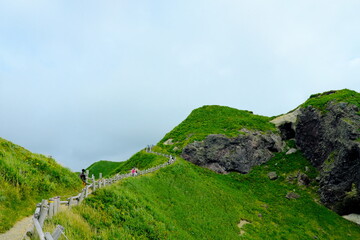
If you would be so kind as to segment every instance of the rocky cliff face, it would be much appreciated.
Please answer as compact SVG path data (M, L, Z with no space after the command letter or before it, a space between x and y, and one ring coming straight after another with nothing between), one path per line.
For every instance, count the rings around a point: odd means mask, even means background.
M277 152L282 150L283 144L279 135L271 133L263 134L242 129L245 134L234 138L229 138L223 135L208 135L205 140L200 142L195 142L188 145L183 149L182 156L185 159L200 166L206 167L220 173L225 173L231 171L235 171L243 173L248 173L253 166L259 165L269 160L273 156L272 152Z
M356 92L345 90L338 91L332 91L310 97L310 102L315 99L314 103L316 108L311 106L308 101L296 110L272 120L279 130L281 134L267 133L267 134L243 129L244 134L234 138L229 138L222 135L209 135L204 141L191 143L184 148L182 154L183 158L198 165L208 168L220 173L235 171L248 174L252 167L266 162L272 157L274 152L283 151L283 140L295 139L296 145L320 172L320 187L319 191L322 203L339 214L360 213L360 111L358 105L358 96ZM338 97L345 96L345 100Z
M329 102L324 113L312 107L301 109L301 113L297 115L297 120L294 126L296 143L313 165L320 170L320 189L321 201L327 206L340 214L344 214L352 212L360 212L360 133L360 121L359 110L357 106L350 104Z

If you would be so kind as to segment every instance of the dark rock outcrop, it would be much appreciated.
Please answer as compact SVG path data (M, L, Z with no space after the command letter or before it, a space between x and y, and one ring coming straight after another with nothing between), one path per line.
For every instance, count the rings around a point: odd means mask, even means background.
M224 173L232 171L236 171L242 173L248 173L252 167L266 162L273 156L273 152L278 152L282 150L283 144L279 135L272 133L263 134L256 132L246 131L244 135L240 135L234 138L229 138L223 135L210 135L206 137L206 139L200 142L195 142L188 145L183 149L182 156L185 159L200 166L206 167L219 173Z
M320 170L320 191L321 201L328 207L340 214L345 214L353 212L360 212L360 144L359 140L360 136L360 121L359 110L357 106L346 103L339 103L329 102L324 112L310 106L301 110L297 117L297 121L295 125L295 137L297 146L301 149L304 154L312 163L316 167Z

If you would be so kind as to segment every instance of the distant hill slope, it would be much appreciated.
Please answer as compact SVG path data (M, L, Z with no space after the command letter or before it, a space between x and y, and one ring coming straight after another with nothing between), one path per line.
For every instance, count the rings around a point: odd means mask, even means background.
M60 213L47 226L49 230L53 229L57 223L65 227L66 234L69 239L195 239L306 239L360 239L360 229L356 224L349 222L317 203L316 184L312 187L299 186L297 180L298 172L303 173L307 169L306 173L313 182L317 172L308 161L302 157L301 152L288 155L281 153L277 154L272 160L261 166L256 167L251 173L245 175L234 173L226 175L217 174L209 170L197 166L180 159L175 164L148 175L124 180L109 187L98 190L94 195L86 199L83 204L71 211ZM275 170L279 176L278 180L271 181L266 174ZM299 194L300 198L296 199L288 199L284 197L290 192ZM239 228L245 221L249 223Z
M33 153L0 137L0 232L4 232L8 229L18 220L33 213L36 203L44 199L58 195L72 193L76 190L80 189L82 185L79 177L68 169L58 164L54 159L38 154Z
M140 151L133 155L129 160L121 162L101 161L96 162L86 169L89 170L90 177L93 173L96 178L98 178L100 172L104 177L108 177L118 173L128 173L134 167L140 170L150 168L168 161L166 157L155 155L144 151Z
M210 134L223 134L232 137L242 133L241 129L245 128L249 130L266 131L277 131L276 127L270 122L270 118L264 116L256 115L249 111L245 111L223 106L212 105L208 106L204 106L193 110L187 118L162 138L158 145L170 152L177 153L181 153L182 150L186 145L195 141L200 141Z
M100 173L102 173L102 176L105 177L109 176L110 174L122 164L122 162L116 162L110 161L103 160L96 162L89 166L86 170L89 170L89 174L90 176L94 175L97 179L98 178Z

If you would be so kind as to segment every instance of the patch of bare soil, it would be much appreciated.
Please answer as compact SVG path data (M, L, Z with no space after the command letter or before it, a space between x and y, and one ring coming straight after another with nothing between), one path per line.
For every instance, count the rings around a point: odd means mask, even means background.
M243 230L242 231L243 226L247 224L248 224L252 223L246 220L241 220L237 226L240 228L240 235L242 235L246 232Z

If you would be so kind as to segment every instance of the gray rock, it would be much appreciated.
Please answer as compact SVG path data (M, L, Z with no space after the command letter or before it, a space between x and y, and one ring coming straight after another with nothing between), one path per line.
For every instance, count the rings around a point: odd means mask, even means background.
M278 174L277 176L276 172L270 172L267 174L270 180L276 180L278 178Z
M297 182L299 186L304 185L306 186L309 185L310 181L311 182L309 177L305 174L303 173L299 173L297 178Z
M297 149L293 148L289 149L286 153L286 155L287 155L297 152Z
M329 102L326 108L326 111L322 112L310 106L301 110L296 123L295 132L296 145L301 149L305 156L310 160L312 164L320 170L320 195L322 203L331 209L342 215L352 212L360 212L360 143L358 140L360 137L360 118L358 106L350 104ZM356 194L349 196L348 192L350 192L353 184L357 190Z
M206 167L220 173L224 173L232 171L236 171L242 173L248 173L252 167L266 162L273 156L273 152L281 152L284 145L279 135L272 133L260 134L262 133L247 130L245 133L233 138L229 138L223 135L210 135L206 137L204 141L191 143L183 149L182 156L184 159L200 166Z
M300 108L297 108L297 109L291 112L280 116L272 120L271 122L275 124L279 129L280 130L282 139L285 140L291 139L295 137L295 124L297 120L297 116L301 113Z
M300 198L300 195L296 193L292 192L288 192L286 195L286 198L289 199L296 199Z

